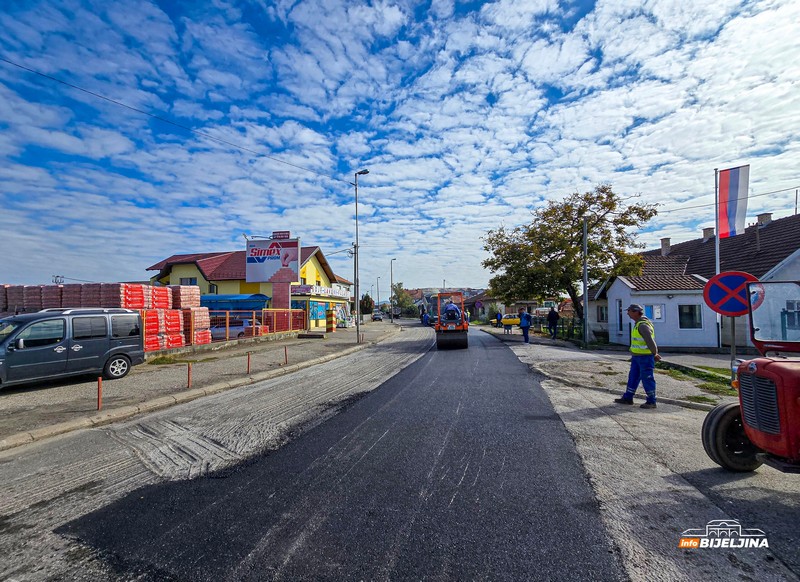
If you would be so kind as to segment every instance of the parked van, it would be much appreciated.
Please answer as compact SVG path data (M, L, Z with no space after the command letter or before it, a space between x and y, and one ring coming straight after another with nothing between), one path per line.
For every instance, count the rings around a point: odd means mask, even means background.
M107 379L123 378L129 372L131 367L144 362L144 355L141 318L138 311L118 308L64 308L44 310L34 313L20 314L0 319L0 388L11 385L60 378L68 376L101 373Z

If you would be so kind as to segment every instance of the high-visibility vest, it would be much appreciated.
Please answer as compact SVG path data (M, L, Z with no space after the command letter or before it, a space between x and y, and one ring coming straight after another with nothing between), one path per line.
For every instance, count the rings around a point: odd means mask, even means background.
M643 317L635 325L631 334L631 340L630 351L635 355L652 355L653 353L648 347L643 337L639 331L639 326L642 324L649 326L651 331L651 337L655 340L654 328L651 322L647 319Z

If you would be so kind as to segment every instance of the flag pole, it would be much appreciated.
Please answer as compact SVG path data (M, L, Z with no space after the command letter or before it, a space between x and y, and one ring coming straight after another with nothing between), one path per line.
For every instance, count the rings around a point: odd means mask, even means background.
M719 181L718 176L719 172L718 168L715 168L715 241L715 274L720 274L720 234L719 211ZM718 348L722 348L722 340L721 317L717 312L716 317Z
M715 232L715 274L720 274L720 247L719 242L720 238L719 207L719 182L718 177L719 169L715 167Z

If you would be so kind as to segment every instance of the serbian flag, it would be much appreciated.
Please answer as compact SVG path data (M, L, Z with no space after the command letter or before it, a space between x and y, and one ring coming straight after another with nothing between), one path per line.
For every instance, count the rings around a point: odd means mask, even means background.
M727 238L744 232L747 206L747 199L749 187L749 165L719 171L718 181L718 197L717 214L719 229L719 239Z

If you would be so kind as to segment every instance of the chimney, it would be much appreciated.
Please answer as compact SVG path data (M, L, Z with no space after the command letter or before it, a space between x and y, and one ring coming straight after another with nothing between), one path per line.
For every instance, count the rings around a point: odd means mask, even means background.
M661 241L661 254L662 256L666 256L669 254L670 250L670 238L662 238Z
M715 228L713 227L703 228L703 242L705 242L714 237L715 233Z
M771 213L764 213L757 215L757 223L759 227L761 227L765 226L771 222Z

